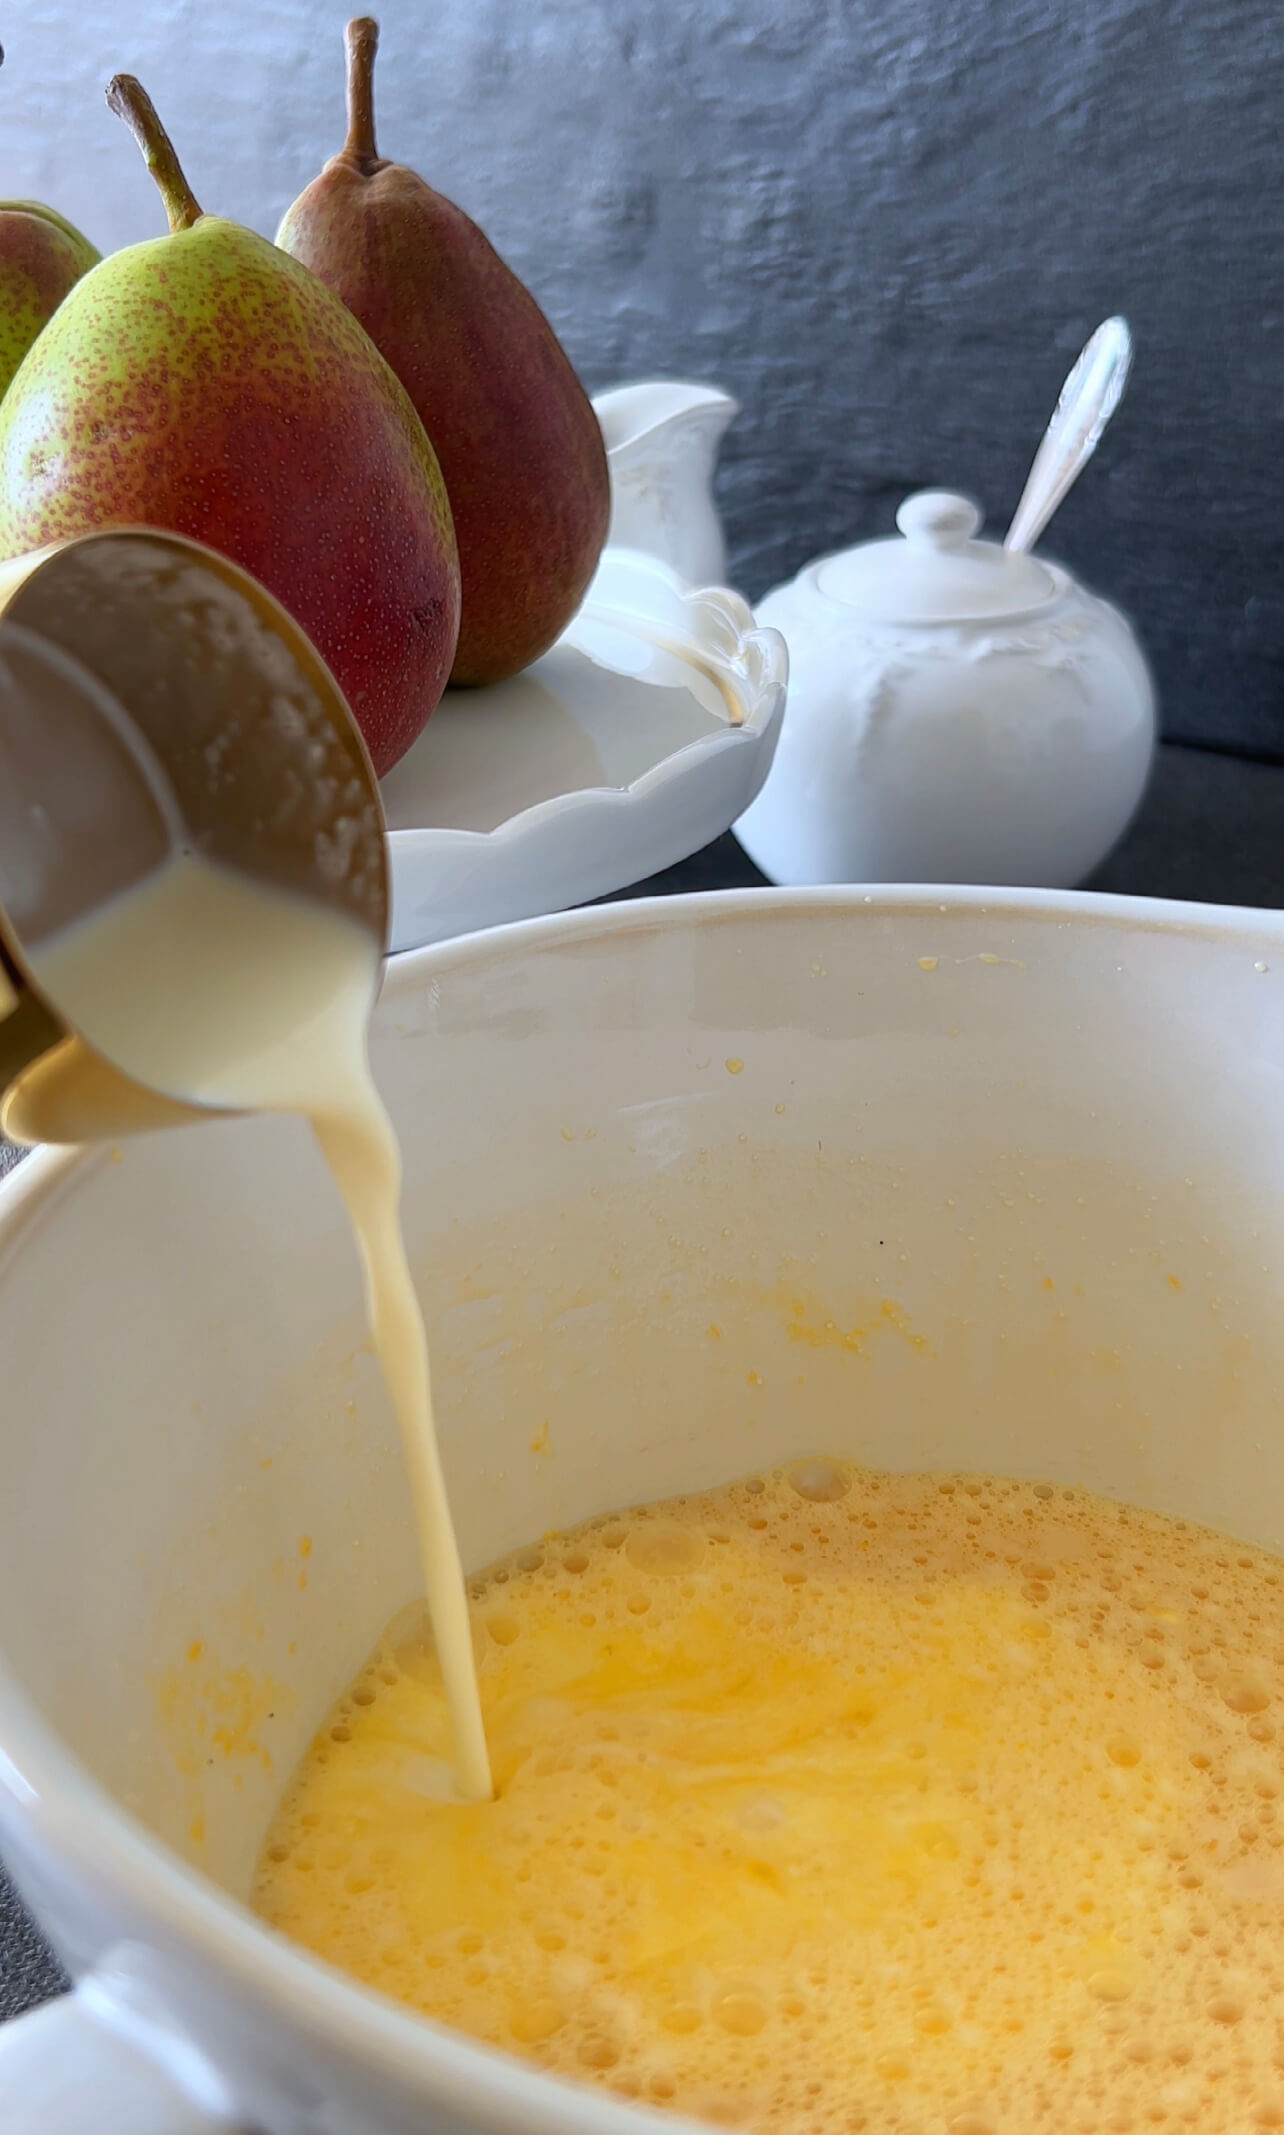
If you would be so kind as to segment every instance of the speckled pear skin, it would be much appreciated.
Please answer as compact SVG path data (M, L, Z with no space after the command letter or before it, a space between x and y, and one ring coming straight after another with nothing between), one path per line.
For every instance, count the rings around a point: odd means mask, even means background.
M276 242L321 277L358 318L399 376L434 443L450 496L460 555L463 614L452 682L474 685L499 680L527 666L554 641L576 612L593 574L609 528L610 492L604 445L593 409L544 313L471 218L407 167L382 161L375 153L369 82L377 31L366 18L349 26L350 110L359 131L286 212ZM366 70L357 90L365 111L353 112L353 67Z
M202 214L190 227L112 255L78 283L34 346L0 407L0 555L7 557L110 523L149 523L201 540L253 573L307 631L344 690L380 773L392 767L421 731L447 683L459 627L459 573L449 505L435 453L403 389L352 315L320 281L263 238L229 221Z
M29 348L75 283L99 260L100 255L84 236L55 211L32 201L0 202L0 397L5 393Z

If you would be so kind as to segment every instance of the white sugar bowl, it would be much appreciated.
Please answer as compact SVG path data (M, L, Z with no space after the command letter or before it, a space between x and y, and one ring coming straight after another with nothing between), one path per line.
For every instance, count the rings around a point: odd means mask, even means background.
M866 543L814 562L759 603L756 619L783 632L790 655L789 699L773 767L758 798L736 825L737 837L763 872L779 883L887 881L1072 886L1082 881L1118 841L1142 797L1155 747L1155 698L1145 659L1123 616L1052 562L977 539L982 514L968 497L931 490L907 498L896 515L901 538Z

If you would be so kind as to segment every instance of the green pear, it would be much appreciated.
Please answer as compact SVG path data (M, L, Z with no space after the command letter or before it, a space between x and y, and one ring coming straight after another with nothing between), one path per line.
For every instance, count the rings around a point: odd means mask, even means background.
M0 556L12 556L101 526L147 523L203 541L258 577L306 630L347 696L379 771L388 769L415 739L441 695L453 660L460 614L458 561L445 487L429 440L402 387L351 313L315 276L249 229L201 212L147 95L132 77L117 77L107 96L139 141L168 211L171 234L115 253L77 283L38 338L0 407Z
M23 201L0 202L0 395L4 395L29 348L75 283L99 261L100 254L78 230L55 211L37 202Z
M287 211L276 242L320 276L354 312L403 382L434 444L449 491L460 553L463 616L452 681L477 684L501 679L528 664L559 635L583 599L606 537L610 500L605 450L594 411L542 310L469 216L406 167L381 159L375 145L372 80L378 25L364 17L347 25L349 129L346 144Z

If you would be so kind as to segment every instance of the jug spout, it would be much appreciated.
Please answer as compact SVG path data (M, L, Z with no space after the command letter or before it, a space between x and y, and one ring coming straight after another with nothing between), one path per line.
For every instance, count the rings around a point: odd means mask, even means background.
M609 457L617 459L642 453L661 459L684 449L679 435L694 427L712 438L714 448L739 409L737 401L719 388L690 382L657 380L621 387L597 396L593 402Z
M605 441L610 472L612 509L608 542L658 556L691 585L721 584L726 576L725 542L712 493L714 468L721 439L738 410L738 402L719 388L689 382L654 380L620 388L596 397L593 403Z

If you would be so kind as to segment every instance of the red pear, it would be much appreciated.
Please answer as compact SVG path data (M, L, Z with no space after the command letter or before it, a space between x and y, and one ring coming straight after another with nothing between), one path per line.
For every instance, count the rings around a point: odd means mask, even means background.
M463 616L452 681L484 684L525 667L557 638L583 599L607 534L609 485L603 440L591 405L541 308L471 219L410 169L379 157L375 143L372 76L378 34L376 22L364 17L348 24L348 136L344 147L286 212L276 242L321 277L353 311L401 379L435 446L450 496L460 554Z

